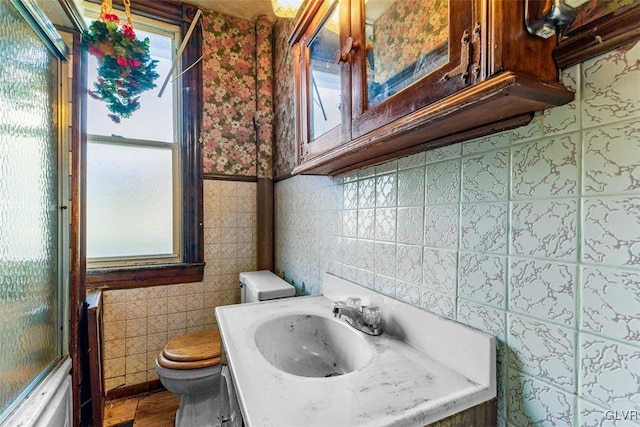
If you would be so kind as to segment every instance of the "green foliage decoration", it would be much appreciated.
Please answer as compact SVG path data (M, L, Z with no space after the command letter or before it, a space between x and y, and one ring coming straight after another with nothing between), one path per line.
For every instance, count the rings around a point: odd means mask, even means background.
M121 118L128 118L140 107L139 98L141 93L157 86L154 82L159 76L155 71L158 61L151 59L149 52L149 39L139 40L136 36L130 23L119 26L119 17L114 14L104 14L101 19L92 22L88 31L82 32L82 46L98 59L98 77L94 83L93 90L89 90L89 95L105 102L108 109L111 113L109 117L116 123L120 123Z

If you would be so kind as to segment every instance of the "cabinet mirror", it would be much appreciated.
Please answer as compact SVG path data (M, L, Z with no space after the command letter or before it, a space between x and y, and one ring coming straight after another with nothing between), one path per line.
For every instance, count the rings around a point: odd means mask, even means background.
M447 63L449 58L449 0L419 1L395 0L366 0L364 4L365 20L364 24L365 38L367 89L367 104L369 109Z
M309 64L310 93L308 95L311 101L309 105L309 137L312 141L341 124L341 72L340 65L335 62L335 54L340 48L339 21L339 10L336 6L337 2L335 2L328 17L321 25L308 44Z

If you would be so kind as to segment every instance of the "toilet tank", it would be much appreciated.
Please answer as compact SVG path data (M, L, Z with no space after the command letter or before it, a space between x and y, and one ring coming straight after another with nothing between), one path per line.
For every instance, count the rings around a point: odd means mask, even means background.
M240 273L239 280L241 288L241 303L246 303L290 297L295 296L295 288L272 272L267 270L260 271L244 272Z

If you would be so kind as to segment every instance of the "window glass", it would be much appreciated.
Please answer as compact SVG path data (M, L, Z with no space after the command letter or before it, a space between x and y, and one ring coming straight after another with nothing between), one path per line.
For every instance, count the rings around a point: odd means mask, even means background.
M87 185L89 189L87 201L87 238L90 243L87 248L87 257L91 258L160 255L173 255L173 246L172 150L167 148L101 143L93 143L88 145L87 158Z
M127 138L174 142L174 116L172 108L174 104L173 93L169 84L161 97L157 97L163 82L170 69L172 60L172 43L174 34L163 32L157 34L139 29L141 24L134 23L134 31L139 39L149 38L150 44L150 54L152 58L158 61L156 71L160 76L156 81L156 87L140 94L140 108L132 114L131 118L123 118L119 124L114 123L108 116L109 112L104 103L91 97L87 97L87 110L88 114L87 131L91 135L119 136ZM88 54L88 76L89 88L92 88L97 76L98 63L94 56Z
M141 93L140 108L129 118L115 124L108 116L109 112L102 101L87 97L87 255L89 267L114 267L124 265L140 265L181 261L181 238L182 212L180 176L181 164L179 145L177 141L179 104L175 89L178 82L169 83L160 98L158 93L170 69L179 39L179 27L133 16L134 31L139 39L149 38L151 57L159 62L156 71L160 76L155 82L157 88ZM89 54L88 80L90 88L97 77L97 60ZM98 9L91 11L95 14L90 20L98 18Z

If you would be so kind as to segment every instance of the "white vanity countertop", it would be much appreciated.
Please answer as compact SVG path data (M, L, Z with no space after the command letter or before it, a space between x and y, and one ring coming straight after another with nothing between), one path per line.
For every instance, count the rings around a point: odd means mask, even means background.
M266 320L286 314L309 314L333 318L330 298L322 295L278 300L269 302L218 307L216 313L223 343L246 426L359 426L424 425L464 410L495 397L495 381L478 381L495 375L495 368L487 367L491 372L473 378L463 369L448 367L421 349L387 333L376 337L362 334L373 349L373 359L363 368L343 375L325 378L303 377L289 374L276 368L263 358L256 346L254 336L256 328ZM473 330L489 341L489 346L495 346L493 338ZM428 321L416 327L425 329L430 326ZM459 328L464 326L445 319ZM495 365L495 352L490 359Z

